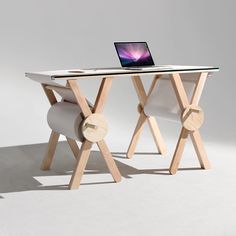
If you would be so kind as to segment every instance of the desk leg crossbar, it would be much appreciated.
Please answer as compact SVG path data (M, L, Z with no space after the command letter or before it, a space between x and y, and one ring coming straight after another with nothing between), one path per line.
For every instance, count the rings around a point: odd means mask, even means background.
M159 153L164 155L166 152L166 146L163 139L160 131L156 121L155 117L150 116L146 116L143 110L143 108L154 87L155 87L157 82L159 78L159 76L155 76L149 90L147 95L146 93L143 84L141 80L140 76L133 76L132 78L133 84L140 102L138 106L138 110L140 114L136 127L129 146L127 153L127 157L130 158L133 156L139 138L145 123L147 121L149 126Z
M179 138L174 154L170 167L170 174L174 174L177 172L186 141L189 135L190 135L192 141L200 164L201 168L206 169L210 169L210 164L208 160L206 152L199 132L199 128L203 122L203 113L198 105L207 76L207 73L201 73L199 78L196 83L192 98L190 102L189 101L182 82L181 78L179 74L172 74L171 77L172 84L178 100L180 107L182 111L182 124L183 126Z
M210 165L207 156L199 131L199 129L203 122L203 112L198 105L201 96L205 81L207 77L207 73L201 73L200 76L196 82L195 87L191 101L189 102L188 98L181 79L180 75L176 73L171 75L171 81L179 104L182 111L182 115L181 119L182 123L182 129L179 138L172 160L170 167L170 173L174 174L177 172L186 141L189 135L191 138L200 163L201 168L205 169L209 169ZM133 156L139 138L145 123L147 120L152 133L152 134L158 150L162 154L166 154L166 147L157 124L155 117L150 116L146 116L143 111L143 107L144 107L148 98L152 92L158 81L159 76L155 76L149 90L147 95L141 80L139 76L133 76L132 79L134 86L140 102L138 106L138 110L140 114L138 121L127 152L127 157L130 158Z
M98 115L102 113L106 99L112 83L112 78L103 78L97 96L94 107L90 107L85 97L81 91L76 81L77 80L68 80L67 86L71 89L82 112L83 117L85 119L92 115ZM67 137L67 141L75 157L77 162L70 181L69 185L69 189L75 189L79 187L81 180L83 174L91 151L92 146L94 142L85 138L82 144L80 149L79 149L75 140L68 138ZM113 177L114 181L118 182L121 181L121 175L104 140L102 139L96 142L104 158L109 170ZM60 134L52 131L49 141L46 153L42 165L42 169L45 170L49 169L52 162L56 147ZM44 90L48 98L51 105L55 104L57 101L53 91L49 90L43 85Z

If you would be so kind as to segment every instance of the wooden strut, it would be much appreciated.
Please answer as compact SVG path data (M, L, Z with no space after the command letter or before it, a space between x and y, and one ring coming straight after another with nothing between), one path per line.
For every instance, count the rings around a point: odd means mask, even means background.
M133 156L137 145L138 140L143 129L145 122L147 121L159 153L163 155L166 154L167 149L156 121L154 117L150 116L146 116L144 112L143 111L145 104L152 92L160 76L155 76L149 89L148 94L146 94L143 84L141 80L140 76L132 76L132 78L133 84L137 94L139 101L140 101L138 109L140 113L140 115L135 129L127 152L127 157L130 158Z
M71 90L73 93L84 117L85 119L93 115L94 116L96 115L101 116L108 93L111 87L112 81L112 77L106 77L108 78L103 78L96 98L95 104L93 108L90 107L85 97L81 91L76 81L77 80L68 80L67 83L66 88ZM92 146L94 142L90 141L86 139L83 141L80 150L78 147L75 140L71 139L67 137L67 141L77 160L77 162L70 181L69 185L69 189L77 189L80 185L81 180L91 151ZM96 142L96 143L104 158L109 170L113 177L114 181L118 182L121 181L121 175L104 140L102 139ZM58 140L60 134L56 133L52 131L48 145L47 151L44 159L42 165L43 170L49 169L52 162ZM49 86L43 85L44 90L48 98L51 105L55 104L57 101L55 96L52 90L54 86ZM89 129L93 126L92 124L86 125Z
M201 168L206 169L210 169L210 164L208 160L207 155L199 132L199 128L197 125L193 131L189 130L184 127L183 126L177 143L177 144L172 160L169 170L172 175L176 173L178 169L181 158L184 148L187 139L189 134L192 140L198 159L200 163ZM208 73L201 73L199 78L196 83L192 98L190 102L189 101L182 82L180 75L176 73L171 75L171 80L177 99L183 113L188 107L194 106L192 107L197 107L202 93L205 81L207 77ZM194 109L197 110L199 109Z
M100 113L103 111L104 105L108 95L112 82L112 77L107 78L103 78L97 96L95 103L94 108L91 109L88 104L77 83L76 80L68 80L68 83L75 96L79 106L80 106L84 119L93 114ZM74 171L69 185L69 189L75 189L79 187L81 179L87 163L88 159L93 143L85 140L82 145L77 162L76 167ZM115 182L121 182L121 175L104 140L101 140L96 143L98 146L112 175Z
M51 131L50 139L49 140L46 153L43 160L41 167L42 170L49 170L51 166L52 160L53 160L56 148L60 136L61 135L53 131ZM43 89L48 99L50 104L53 105L58 102L55 95L51 88L52 87L48 88L48 86L44 84L42 84ZM66 137L68 143L75 157L76 159L77 157L79 152L79 148L75 140Z

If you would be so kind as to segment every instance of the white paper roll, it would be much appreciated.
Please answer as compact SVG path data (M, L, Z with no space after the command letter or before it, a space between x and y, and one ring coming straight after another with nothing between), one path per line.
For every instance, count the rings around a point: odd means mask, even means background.
M144 107L144 113L148 116L153 116L173 121L180 121L181 110L171 81L171 77L163 75L157 82L157 84L153 90ZM181 74L181 78L188 98L190 100L193 94L194 88L195 88L195 84L200 75L199 73L187 73L185 74Z
M81 141L83 140L83 136L81 130L81 124L83 120L83 116L82 116L80 107L76 104L74 104L66 102L59 102L55 104L49 109L47 116L47 119L49 127L54 131L72 139Z

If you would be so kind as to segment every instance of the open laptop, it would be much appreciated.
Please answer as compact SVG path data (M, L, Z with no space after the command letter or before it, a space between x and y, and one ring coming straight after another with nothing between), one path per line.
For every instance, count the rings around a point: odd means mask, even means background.
M156 68L169 67L167 66L155 66L153 59L147 44L146 42L116 42L114 43L120 62L122 67L126 69L128 69L135 70L135 69L139 70L152 68Z

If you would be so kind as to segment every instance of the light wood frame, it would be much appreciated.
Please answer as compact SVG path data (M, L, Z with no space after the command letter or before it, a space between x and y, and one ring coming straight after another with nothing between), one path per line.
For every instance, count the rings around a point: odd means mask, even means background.
M173 174L177 172L179 165L183 152L186 141L189 135L190 135L194 147L201 167L203 169L210 169L210 165L205 148L204 147L202 139L200 135L199 128L192 131L188 130L184 127L182 127L180 135L177 144L172 160L170 167L170 173ZM196 81L195 88L191 100L189 101L182 82L180 74L176 73L170 75L172 84L182 112L183 113L185 109L187 109L190 105L194 106L198 106L199 101L201 96L208 73L206 72L202 72L199 77Z
M140 102L139 109L140 115L133 135L127 152L127 157L131 158L134 153L137 142L140 135L142 131L145 121L147 121L150 127L156 144L158 149L161 154L166 154L166 147L156 122L155 118L151 116L146 116L143 111L143 108L146 102L157 82L160 76L155 76L152 83L147 96L140 77L138 76L133 76L132 78L134 86ZM187 129L183 126L179 137L169 170L171 174L175 174L177 172L186 141L190 134L201 168L206 169L210 169L210 164L208 160L207 156L198 128L191 131ZM206 72L202 72L196 82L195 87L191 101L189 101L185 90L179 73L170 74L171 81L179 104L182 112L183 113L188 107L192 106L197 107L201 96L202 92L208 73Z
M127 152L127 157L130 158L132 157L135 151L137 144L139 138L144 126L145 122L147 121L152 134L159 153L163 155L166 153L166 146L163 139L160 131L156 121L155 117L150 116L146 116L143 110L143 106L144 107L146 102L157 82L160 77L161 76L157 75L154 78L147 94L145 90L141 79L140 76L132 76L132 81L139 100L138 110L140 113L140 115L134 132Z
M94 106L91 108L88 103L79 86L76 80L71 79L67 81L67 85L59 88L69 89L72 91L81 110L84 119L93 114L98 114L102 113L104 106L106 100L112 83L112 77L107 77L102 79L98 93L96 99ZM80 150L75 140L71 139L67 137L67 141L76 159L76 165L71 178L69 185L69 189L75 189L79 188L82 176L84 172L91 150L93 143L89 141L84 138ZM109 170L111 173L115 182L121 182L121 175L104 140L101 140L96 143L104 158ZM46 153L42 163L41 170L49 170L53 159L60 134L52 131L50 137ZM42 84L44 90L49 101L51 105L58 103L53 91L58 86L51 86L46 84Z

